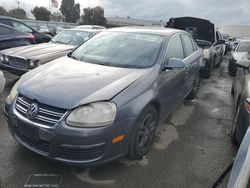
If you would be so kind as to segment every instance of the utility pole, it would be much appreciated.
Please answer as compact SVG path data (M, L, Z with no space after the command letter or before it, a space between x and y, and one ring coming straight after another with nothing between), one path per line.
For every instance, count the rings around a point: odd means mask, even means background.
M20 5L20 1L18 0L17 2L18 6L18 10L20 8L19 3Z

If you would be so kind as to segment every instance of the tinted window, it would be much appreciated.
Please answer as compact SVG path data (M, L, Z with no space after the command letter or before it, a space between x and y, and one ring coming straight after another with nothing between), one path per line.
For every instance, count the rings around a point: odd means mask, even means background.
M6 19L0 19L0 23L7 25L12 26L10 21Z
M182 42L180 36L181 35L177 35L173 37L172 37L170 41L169 40L168 50L167 48L167 53L165 61L166 63L169 59L173 58L184 59L183 47Z
M28 27L20 22L12 21L13 27L20 31L27 33L32 33L32 29Z
M163 36L154 35L148 34L134 33L106 32L102 32L96 36L85 43L72 53L72 57L78 60L88 62L88 63L99 64L109 66L125 67L132 68L145 68L150 67L154 65L156 61L162 45L164 38Z
M12 32L11 29L8 28L3 26L0 26L0 36L7 35L8 35Z
M197 49L197 45L193 38L190 37L190 39L192 43L194 51L198 50Z
M193 45L189 36L187 35L182 35L183 42L185 49L185 54L186 56L184 57L187 57L193 53L194 53Z

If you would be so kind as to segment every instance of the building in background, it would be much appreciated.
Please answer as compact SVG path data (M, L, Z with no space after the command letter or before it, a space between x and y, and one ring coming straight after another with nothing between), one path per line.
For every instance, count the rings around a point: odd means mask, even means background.
M164 27L165 23L166 22L160 21L145 20L141 19L135 19L128 17L120 17L116 16L118 17L107 17L107 24L113 26L151 26Z
M219 29L221 33L229 34L232 37L241 38L250 37L250 26L238 25L222 25L224 26L220 26Z

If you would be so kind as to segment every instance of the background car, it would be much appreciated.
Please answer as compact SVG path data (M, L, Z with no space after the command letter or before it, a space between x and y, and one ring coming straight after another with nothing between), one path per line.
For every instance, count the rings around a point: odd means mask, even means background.
M236 74L237 70L237 61L238 61L250 51L250 40L240 40L240 41L233 51L232 50L230 54L229 55L229 62L228 69L229 73L233 76Z
M159 120L172 112L174 108L186 98L195 99L198 90L200 78L199 73L202 61L202 51L187 32L179 30L162 28L126 27L103 31L82 45L67 56L57 59L52 62L33 70L22 76L12 89L11 94L6 101L5 112L11 134L22 144L31 150L51 159L67 163L79 165L91 165L104 163L129 154L132 159L140 159L149 152L155 137L155 133ZM52 129L53 138L39 136L45 134L49 134ZM38 147L44 143L46 143L46 147ZM55 148L50 150L47 146ZM17 121L12 120L17 117Z
M231 133L231 138L234 144L240 144L250 124L250 75L249 71L250 65L250 55L248 54L241 60L237 61L237 65L238 67L235 78L232 85L231 92L233 95L233 104L234 119L232 128Z
M213 67L219 67L223 59L223 58L225 51L225 41L218 30L216 30L214 24L207 20L202 19L198 18L188 17L181 17L177 18L170 18L170 19L165 27L180 29L184 30L188 32L192 35L199 47L203 48L204 57L203 64L203 68L201 73L203 77L208 78L209 78L213 69Z
M13 27L18 30L25 33L29 33L33 35L35 39L35 43L40 44L38 43L42 43L49 42L51 39L52 38L44 34L40 33L34 29L22 22L18 20L13 18L0 16L0 23Z
M0 24L0 50L2 50L15 47L21 46L30 45L35 43L35 39L33 35L26 33L20 32L22 31L16 30L16 29L3 24Z
M65 30L56 35L49 43L46 43L15 48L8 49L0 52L0 67L10 72L18 75L22 75L30 70L48 62L60 57L64 56L76 48L101 31L102 30L84 29L68 29L70 30Z
M250 152L249 148L250 138L250 128L248 128L248 129L241 144L235 159L232 170L230 176L229 182L228 183L227 188L245 188L250 187L250 183L249 179L250 175Z
M77 29L107 29L103 26L95 25L80 25L78 26L74 27Z

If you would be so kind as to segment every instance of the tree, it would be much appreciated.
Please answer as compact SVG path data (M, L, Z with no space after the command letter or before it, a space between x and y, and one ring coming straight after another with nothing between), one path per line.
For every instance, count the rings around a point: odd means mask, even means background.
M105 17L104 16L104 9L102 7L98 6L97 7L91 8L90 7L86 8L83 9L84 15L82 17L83 24L94 25L105 25L107 21Z
M49 11L44 7L36 7L31 11L34 16L36 19L36 20L49 21L50 19L51 12Z
M20 8L15 8L17 9L13 9L9 11L9 16L19 19L27 19L26 11L25 10Z
M3 16L8 16L8 13L4 7L0 7L0 15Z
M62 0L60 10L62 14L65 18L66 23L67 22L71 22L75 23L78 19L79 21L80 15L80 5L79 3L75 4L75 0Z

